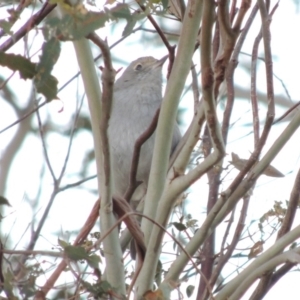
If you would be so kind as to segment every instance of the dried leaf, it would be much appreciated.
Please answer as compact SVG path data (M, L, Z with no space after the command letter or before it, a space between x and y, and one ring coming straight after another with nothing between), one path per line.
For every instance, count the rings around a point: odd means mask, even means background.
M283 174L278 170L274 167L270 165L265 169L265 171L263 173L264 175L272 177L284 177L284 174Z
M149 291L144 294L143 299L146 300L165 300L165 299L161 290L157 289L159 290L153 291Z
M243 170L248 161L249 160L244 159L240 159L238 155L232 152L231 154L232 158L232 162L231 160L230 162L234 167L240 171Z
M248 257L250 259L255 257L260 253L263 251L263 246L264 242L263 241L259 241L255 243L251 249L249 254Z
M260 218L259 223L260 230L263 231L263 224L264 222L268 222L269 218L273 217L272 218L276 217L276 222L277 222L281 223L283 220L286 214L287 209L284 207L282 201L275 201L272 210L271 208L268 212L264 213L262 217Z
M240 171L244 169L245 165L248 163L248 160L239 158L239 157L237 154L233 153L231 153L232 159L230 162L234 167ZM284 173L283 175L281 172L271 165L269 165L264 171L262 174L263 174L270 177L284 177Z

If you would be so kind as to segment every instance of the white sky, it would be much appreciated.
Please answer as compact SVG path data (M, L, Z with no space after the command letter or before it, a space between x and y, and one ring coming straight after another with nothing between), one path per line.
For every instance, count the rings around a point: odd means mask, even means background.
M4 196L8 198L13 207L6 208L3 214L2 232L9 235L12 241L18 241L24 232L24 237L20 242L18 249L23 249L29 237L30 230L24 231L32 218L32 209L25 198L35 199L41 176L41 167L44 162L40 140L37 136L29 135L16 157L9 175L10 179ZM282 1L274 17L271 25L272 37L272 48L274 60L274 71L285 83L292 98L295 102L300 100L299 88L300 50L300 41L297 28L300 28L300 18L292 1ZM55 201L43 230L42 236L35 249L50 249L57 244L57 233L61 232L60 237L67 239L68 232L76 233L81 227L96 199L96 195L85 189L70 189L58 195ZM274 200L283 201L288 200L294 178L300 166L299 157L299 148L300 132L299 129L271 164L287 175L283 178L275 179L263 176L259 179L251 201L251 205L248 214L248 220L258 220L272 205ZM232 123L236 121L236 130L231 131L228 140L227 153L235 152L242 158L247 158L253 149L253 136L248 134L253 128L244 125L251 122L250 101L241 100L235 107L232 117ZM73 84L62 91L59 95L61 102L55 102L41 109L43 120L50 118L52 123L60 127L62 131L67 127L76 105L77 94L82 95L83 89L80 80L75 80ZM141 36L141 32L137 32L125 40L121 45L112 50L112 54L117 60L128 63L139 56L151 55L159 58L166 54L166 50L154 46L148 43L136 43ZM71 78L78 70L72 42L63 43L62 52L54 71L61 85ZM74 183L78 178L72 174L78 172L77 164L92 144L92 136L86 132L75 138L67 171L68 176L64 179L64 183ZM295 295L299 295L299 273L293 272L284 277L268 294L264 299L269 300L286 298L295 299ZM57 175L64 161L68 144L68 140L59 134L53 133L47 138L51 163ZM196 218L203 218L203 213L205 209L207 182L206 176L193 187L193 191L201 190L201 195L195 191L189 195L187 209ZM41 193L41 202L36 205L35 215L41 216L52 192L53 184L48 171L46 171ZM30 84L14 76L9 84L21 103L26 103L30 92ZM14 112L3 100L0 105L1 116L0 123L0 129L6 126L16 119ZM181 103L181 107L187 110L182 122L187 125L192 114L193 99L188 93ZM263 153L265 153L288 123L282 122L273 128ZM250 83L249 75L242 69L237 68L235 77L237 84L243 87L249 87ZM15 127L0 135L0 154L4 151L15 132ZM243 49L246 53L251 53L253 41L259 29L258 24L253 27ZM109 26L100 33L108 36L108 43L111 44L120 38L121 34L116 28L112 36ZM261 90L265 91L265 78L264 67L262 63L259 70L258 86ZM224 179L223 188L225 189L236 175L238 171L234 170ZM283 94L282 86L275 79L275 93ZM23 52L24 46L20 41L10 52L15 51ZM92 190L96 190L96 180L84 185ZM2 76L7 77L12 73L2 68L1 72ZM260 105L261 116L265 116L265 106ZM249 58L240 56L240 61L245 63ZM90 174L95 174L95 167L90 166ZM116 62L114 65L117 70L122 65ZM277 117L286 109L278 109ZM32 60L36 61L39 57L35 55ZM82 110L87 111L86 102ZM39 49L31 49L32 54ZM249 299L247 294L243 299ZM63 104L63 111L59 111ZM75 83L79 88L74 88Z

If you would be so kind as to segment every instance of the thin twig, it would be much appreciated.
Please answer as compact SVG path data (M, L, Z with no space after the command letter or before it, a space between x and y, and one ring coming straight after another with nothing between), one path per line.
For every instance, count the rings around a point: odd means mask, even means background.
M238 64L238 63L237 59L238 53L237 56L232 56L232 57L229 62L228 66L225 73L225 77L227 90L227 97L226 106L223 114L222 131L222 135L225 145L227 144L227 140L230 122L231 117L233 108L234 106L235 95L234 86L234 72ZM240 51L239 50L236 46L236 54Z
M266 125L266 127L268 123L268 119L274 119L275 113L274 91L273 78L273 67L271 47L271 39L270 26L272 14L268 15L267 9L265 4L263 0L259 0L258 2L260 10L262 21L262 33L264 45L265 59L266 76L267 82L266 80L267 87L268 107ZM278 4L273 9L274 12L278 5ZM269 125L271 127L272 124Z
M41 107L48 103L47 100L36 107L31 111L27 113L22 117L8 126L1 130L0 129L0 134L16 125L17 124L21 122L35 112ZM131 33L123 37L116 42L112 44L109 48L110 49L114 48L116 46L129 36L131 34L136 32L143 29L142 28L141 26L133 30L132 31ZM76 74L61 86L58 90L59 93L61 91L69 84L81 74L81 72L79 72ZM100 58L102 57L102 53L101 53L93 60L96 61Z
M281 116L278 119L274 120L273 125L279 122L285 118L287 116L300 105L300 101L295 104L289 109Z
M26 251L32 251L34 248L37 241L40 236L41 231L49 214L49 212L53 204L56 195L56 193L57 195L55 187L54 190L51 195L49 201L43 214L41 220L40 220L36 230L33 232L29 243L27 247L26 246ZM27 255L23 255L19 262L18 266L14 272L16 275L16 279L19 279L24 276L24 274L22 270L22 266L23 266L27 259Z
M170 45L168 41L163 32L157 23L154 19L151 14L146 12L146 7L138 0L137 1L137 3L146 15L148 19L155 29L157 33L158 33L167 49L168 49L169 53L170 56L173 51L173 55L174 53L174 47Z
M206 6L207 13L203 13L203 18L202 23L206 25L206 30L201 31L201 62L202 72L201 76L205 111L206 119L209 130L210 136L212 140L214 149L220 152L220 159L225 152L223 141L221 136L219 136L219 124L217 119L215 103L215 97L213 93L214 83L214 73L212 67L211 60L212 50L211 52L212 29L214 21L214 3L207 2L204 6L204 9Z
M211 150L211 145L213 146L214 152L218 154L218 162L224 155L225 151L222 136L217 117L214 92L214 74L211 61L212 53L212 43L211 45L215 5L212 1L205 1L203 7L202 25L205 30L201 30L201 53L200 57L202 72L201 76L202 84L202 89L204 104L206 121L207 123L206 127L207 143L207 152L205 153L206 161ZM212 272L214 260L215 236L215 230L208 237L203 245L203 254L205 259L201 264L201 269L202 273L199 280L197 299L202 300L205 293L211 291L212 287L208 285ZM217 179L219 175L215 176L214 171L208 171L209 183L209 192L207 204L207 215L209 213L216 203L218 196L219 181Z
M41 9L28 20L18 31L1 45L0 46L0 51L6 52L4 51L6 51L15 44L23 37L33 28L41 22L56 6L56 4L50 4L46 2Z
M168 51L169 55L169 62L167 78L169 78L169 76L171 72L175 57L175 50L176 46L171 46L168 41L165 35L157 23L154 19L151 14L146 12L146 7L138 0L137 1L137 3L144 12L151 23L161 38Z
M292 102L293 101L291 96L285 83L283 79L282 79L275 73L273 73L274 77L279 81L286 94L287 98ZM241 51L240 53L244 55L252 57L252 54L251 54ZM262 61L265 62L265 58L260 56L257 57L257 58ZM256 5L257 7L257 4Z
M187 256L191 262L198 273L201 273L196 264L191 257L186 251L179 241L173 236L162 226L153 220L142 214L132 211L130 207L126 202L119 198L120 199L114 199L114 206L118 207L119 211L117 212L121 213L120 217L116 223L103 235L101 235L101 238L94 243L87 251L98 247L99 244L122 222L128 220L132 220L133 222L137 222L134 216L138 216L146 218L161 229L167 234L168 234ZM86 238L98 218L100 206L100 200L96 201L92 210L88 218L80 232L72 245L80 245ZM46 296L48 292L52 289L56 281L60 275L67 266L66 260L62 260L59 264L56 269L44 285L40 290L39 293L42 293L42 295ZM136 233L141 234L141 238L144 238L142 233L135 232L136 227L132 227L135 229L130 233Z
M32 234L31 239L28 246L27 245L26 251L31 251L33 250L48 216L51 208L54 202L56 195L61 191L59 188L68 160L72 143L72 136L69 144L68 151L66 157L61 173L58 179L56 179L54 172L52 168L46 147L44 135L42 128L42 125L38 109L36 112L37 113L38 121L41 137L43 148L47 166L51 174L53 181L54 187L48 203L44 212L39 222L36 230ZM20 268L21 264L24 264L27 259L27 255L23 255L20 261L19 266L15 271L16 274L18 274L17 277L23 276ZM73 136L73 133L70 135Z
M62 169L58 178L58 187L60 184L62 179L65 172L70 155L73 142L76 125L83 103L84 97L83 95L80 105L77 110L76 113L72 128L71 129L68 147L67 152Z
M244 168L238 175L230 185L230 186L227 190L231 194L237 187L241 182L246 173L251 169L258 160L260 154L263 147L264 146L270 131L274 118L274 93L272 83L273 85L272 74L272 58L270 45L266 41L265 46L265 48L268 54L265 53L266 65L266 73L268 84L268 98L269 102L268 107L267 116L264 128L258 144L248 161ZM266 40L270 42L270 38L269 23L267 27L265 23L263 28L262 33L266 35ZM277 5L276 5L270 14L270 16L276 11ZM226 198L229 196L224 193L221 195ZM270 21L270 18L267 13L267 20ZM257 179L260 174L256 174Z
M255 5L252 10L252 11L238 40L234 49L226 71L225 76L227 88L227 92L228 96L226 106L224 111L222 129L222 134L225 144L227 143L227 139L231 115L234 103L235 98L234 81L233 83L234 72L238 63L238 59L240 52L245 40L247 35L256 15L259 7Z
M219 88L224 79L227 66L233 51L237 37L239 36L242 22L250 6L250 0L243 0L236 22L232 28L229 19L229 15L227 3L227 0L220 0L218 3L218 18L220 29L221 36L219 54L216 58L215 63L215 81L214 94L216 98L219 92Z
M139 137L136 141L134 146L133 157L132 155L130 174L129 181L129 185L125 193L124 198L129 202L131 198L134 191L140 183L136 179L138 167L141 148L144 143L150 138L156 129L160 110L158 109L155 114L150 125L148 127Z
M251 166L258 160L258 159L263 147L264 146L272 126L274 120L275 112L274 90L273 79L273 66L271 48L271 41L270 26L271 18L278 6L278 2L274 7L270 14L268 14L265 4L263 0L259 0L258 3L260 9L262 21L262 34L264 43L265 57L266 74L267 84L268 108L267 113L265 124L261 137L256 147L249 160Z
M100 206L100 200L96 201L92 210L84 225L80 231L73 244L74 246L79 245L85 240L90 232L94 226L97 219L98 219ZM56 268L55 270L47 280L45 284L41 287L40 291L38 291L36 295L41 294L45 297L47 294L53 287L56 281L67 265L65 260L62 260Z
M195 65L193 65L191 69L192 81L192 87L194 103L194 116L196 113L197 106L200 100L199 98L200 96L199 85L198 80L198 76L195 69Z
M220 45L220 28L218 18L215 23L215 27L213 39L212 44L212 55L213 61L217 61L216 60L218 53Z
M10 23L10 27L12 27L19 18L20 15L24 9L25 8L26 8L28 4L26 0L21 0L17 7L15 8L8 18L8 22ZM7 32L3 29L0 29L0 38L2 38L6 33Z
M232 28L233 32L237 33L239 32L242 25L243 20L247 12L251 6L251 0L243 0L240 6L238 14L235 22Z
M248 207L250 198L249 196L245 196L243 200L243 207L242 207L238 223L234 232L232 240L225 254L221 254L217 265L215 268L211 277L210 284L212 286L214 286L223 268L230 258L235 250L236 250L236 246L240 240L241 235L245 225L245 221L247 216Z
M233 33L232 30L229 17L228 6L228 1L226 0L220 0L218 3L218 19L220 24L220 28L222 28L223 34L222 32L222 37L225 33L228 36L232 36Z
M49 102L45 101L43 102L35 107L35 108L25 114L20 118L8 126L4 128L1 131L0 129L0 134L11 128L24 120L31 115L36 112L42 107Z
M229 19L231 24L232 24L235 16L237 12L237 8L236 6L237 0L233 0L231 4L231 7L229 15Z
M254 148L256 148L258 144L259 140L259 122L258 105L257 94L256 83L257 75L256 77L257 71L257 61L259 44L262 38L262 31L261 29L258 35L255 39L252 51L251 66L251 90L250 95L252 107L253 124L254 140Z
M3 267L3 257L4 249L1 239L0 241L0 281L1 285L4 285Z
M283 220L281 227L278 231L276 241L277 241L288 232L290 231L296 214L300 196L300 188L299 190L300 182L300 168L297 174L291 194L288 203L288 207ZM278 280L288 272L292 267L296 265L295 263L288 262L282 266L279 270L275 271L275 269L271 270L261 278L259 283L252 295L250 300L258 300L263 298L266 294Z
M1 250L2 253L14 255L23 255L30 256L43 255L53 257L63 257L63 253L62 252L54 251L34 250L36 251L30 250L14 250L5 249Z
M39 110L36 110L36 112L38 123L41 140L43 149L44 155L46 162L46 164L52 177L53 182L55 187L57 186L57 179L54 173L54 171L51 165L49 157L45 140L45 137L40 115Z
M138 31L143 29L142 26L140 26L135 29L131 31L131 33L125 36L124 36L118 40L109 47L109 49L112 49L128 37L132 34ZM58 89L58 93L59 92L62 90L70 83L75 79L82 73L80 71L76 74L65 83ZM99 55L94 58L94 60L95 62L102 57L102 53L99 54Z
M275 271L273 275L269 284L268 290L270 290L278 281L294 267L299 263L287 262L286 263ZM256 300L260 300L262 298L260 298Z
M58 191L57 191L58 193L74 187L76 187L80 185L81 185L81 184L94 179L97 178L97 175L93 175L83 179L71 184L68 184L62 187L59 187Z
M101 69L102 73L102 83L103 87L102 102L102 112L101 117L100 126L102 145L102 150L104 159L103 161L104 165L105 183L106 187L109 184L111 169L110 163L111 159L109 147L109 142L107 128L108 130L108 123L110 118L112 106L114 81L116 72L113 68L111 59L111 55L107 43L102 40L97 34L91 33L86 37L93 41L101 50L105 67Z
M179 34L174 32L170 32L164 31L162 29L163 34L177 37L181 36ZM141 28L140 30L146 32L154 33L157 34L157 31L152 29L145 28Z

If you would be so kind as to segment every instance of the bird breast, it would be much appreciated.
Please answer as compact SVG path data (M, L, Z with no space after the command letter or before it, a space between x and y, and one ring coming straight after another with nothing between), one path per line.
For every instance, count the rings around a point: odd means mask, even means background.
M148 87L139 86L138 88L130 88L115 91L114 96L113 108L108 129L111 149L116 192L120 193L121 195L125 193L128 184L134 147L136 141L149 126L155 114L161 103L161 93L154 92L148 84ZM154 135L152 135L143 145L141 150L138 169L137 180L142 181L147 181L148 179L154 145Z

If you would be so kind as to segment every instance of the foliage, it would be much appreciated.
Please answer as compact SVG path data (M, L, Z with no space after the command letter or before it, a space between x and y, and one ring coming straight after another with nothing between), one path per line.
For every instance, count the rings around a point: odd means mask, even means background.
M281 7L269 1L190 1L176 0L124 2L120 4L116 1L77 3L73 6L67 1L48 2L22 1L16 5L8 2L0 8L7 17L0 20L0 80L3 111L14 111L15 117L7 113L7 123L0 132L3 139L0 185L1 196L1 263L0 267L1 297L8 299L48 298L55 299L128 299L136 289L136 299L240 299L248 292L252 300L267 297L273 287L299 263L299 244L300 228L295 221L298 213L300 177L294 152L288 155L292 166L290 173L278 171L274 158L282 155L300 124L300 113L296 110L298 103L292 102L286 85L280 81L284 95L274 94L278 84L273 68L274 56L271 38L273 20ZM110 114L111 79L118 73L116 65L130 62L131 58L144 55L144 51L155 56L169 52L168 81L157 125L153 164L147 193L134 212L129 203L132 195L126 194L122 200L111 196L109 169L109 146L104 141ZM169 159L170 139L180 100L189 105L179 109L180 121L189 125L173 155ZM269 189L284 188L286 198L269 196L270 192L259 194L261 181ZM101 54L103 62L101 85L102 95L95 65ZM136 252L136 264L129 256L129 246L132 235ZM245 85L239 77L242 69L249 83ZM51 112L51 105L61 104L59 111ZM139 185L135 178L130 181L130 188ZM243 136L247 142L234 143ZM103 197L99 202L97 184ZM254 34L257 23L261 28ZM274 115L282 109L283 115ZM70 48L74 44L75 56ZM133 164L139 157L133 157Z

